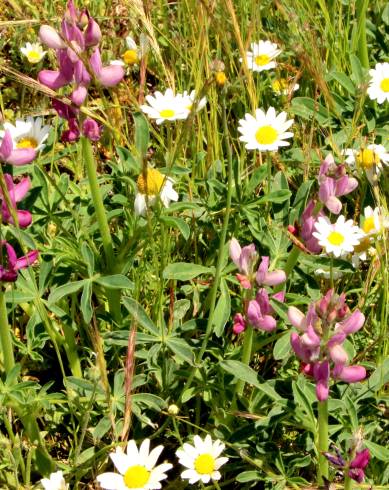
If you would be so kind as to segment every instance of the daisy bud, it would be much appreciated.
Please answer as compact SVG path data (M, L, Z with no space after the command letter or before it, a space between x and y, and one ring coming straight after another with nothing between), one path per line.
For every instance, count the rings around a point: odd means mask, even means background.
M39 37L43 44L50 48L55 49L62 49L66 47L66 46L59 33L52 27L48 25L41 25L39 32Z

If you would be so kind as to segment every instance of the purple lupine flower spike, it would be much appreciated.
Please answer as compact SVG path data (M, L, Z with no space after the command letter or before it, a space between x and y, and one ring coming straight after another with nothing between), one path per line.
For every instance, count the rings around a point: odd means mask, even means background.
M29 178L23 178L18 184L14 184L12 176L8 174L4 174L4 178L6 183L11 204L17 215L19 226L22 228L26 228L31 224L32 216L30 212L25 210L17 210L16 203L20 202L25 196L29 190L31 185ZM14 221L10 210L7 205L5 198L0 191L0 198L2 199L1 208L2 221L14 224Z

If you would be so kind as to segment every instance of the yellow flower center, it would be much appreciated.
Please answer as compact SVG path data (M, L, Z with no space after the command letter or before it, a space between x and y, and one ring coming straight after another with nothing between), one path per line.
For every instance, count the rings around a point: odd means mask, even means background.
M37 148L38 144L37 140L35 138L31 137L24 137L26 138L22 138L17 142L16 147L20 149L26 148L30 148L34 149Z
M227 78L224 72L222 71L218 71L220 72L216 72L215 76L216 82L219 86L223 86L226 82Z
M37 52L39 51L32 50L27 53L27 58L30 63L36 63L40 61L41 57L41 53Z
M256 130L255 137L256 139L259 144L264 145L270 145L274 143L277 139L278 137L278 133L272 126L268 125L260 127L257 131Z
M263 66L267 64L271 61L271 59L268 55L264 54L256 56L254 62L255 60L256 65L261 66Z
M194 467L198 474L206 474L211 475L215 468L215 460L213 456L209 454L200 454L196 459L194 463Z
M389 92L389 78L385 78L381 81L380 86L380 87L385 93Z
M371 217L368 217L364 220L362 228L365 233L369 233L371 231L375 229L375 227L374 216L369 216Z
M169 118L174 116L175 112L174 110L170 109L165 109L161 111L160 112L160 116L163 118Z
M137 185L138 189L141 194L146 194L150 196L153 195L158 195L162 187L165 178L158 170L151 168L147 169L146 180L144 178L143 174L140 174L137 181Z
M345 240L344 236L340 233L336 231L332 231L328 236L327 239L330 244L337 246L341 245L344 241Z
M272 87L275 92L281 92L286 90L289 88L287 80L283 78L275 80L274 80L272 84Z
M135 465L128 468L125 473L123 478L125 483L126 487L131 489L136 488L143 488L148 481L150 477L150 472L143 466L139 465Z
M123 57L124 62L129 65L135 64L138 60L138 55L136 50L132 49L126 51L125 52L122 57Z
M357 158L357 162L361 167L369 169L373 167L373 165L378 165L380 162L380 157L373 150L369 149L363 149L358 153Z

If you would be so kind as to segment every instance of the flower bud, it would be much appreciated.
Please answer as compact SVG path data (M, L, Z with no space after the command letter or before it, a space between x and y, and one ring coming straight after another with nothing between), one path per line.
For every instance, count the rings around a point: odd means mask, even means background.
M62 49L66 47L66 46L59 33L52 27L48 25L41 25L39 32L39 37L43 44L50 48L55 49Z
M87 118L83 123L82 128L82 132L84 136L85 136L92 141L97 141L100 139L101 133L101 128L98 124L97 122L90 118Z

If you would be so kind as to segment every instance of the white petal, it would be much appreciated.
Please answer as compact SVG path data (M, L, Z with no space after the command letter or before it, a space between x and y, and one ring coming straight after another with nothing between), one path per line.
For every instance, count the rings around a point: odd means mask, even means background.
M96 480L97 480L103 489L108 490L127 490L127 486L125 485L124 480L122 476L115 473L112 473L108 472L97 476Z

